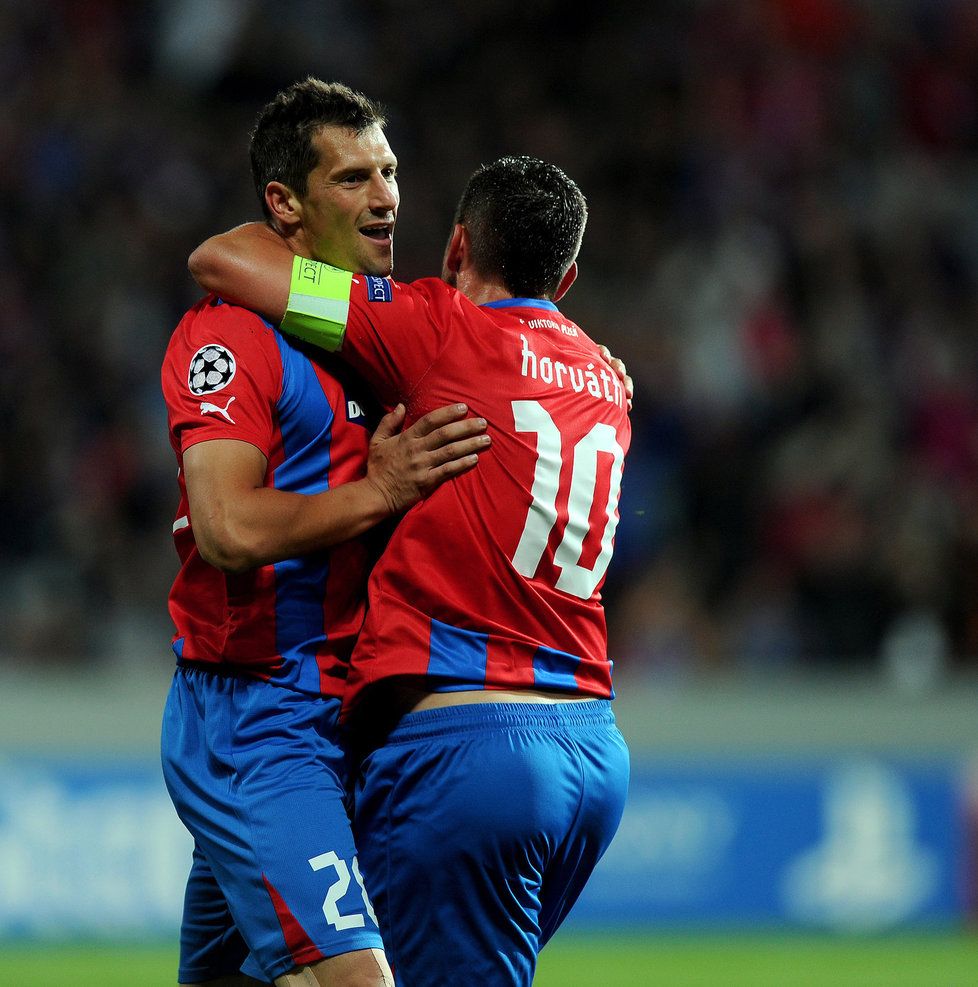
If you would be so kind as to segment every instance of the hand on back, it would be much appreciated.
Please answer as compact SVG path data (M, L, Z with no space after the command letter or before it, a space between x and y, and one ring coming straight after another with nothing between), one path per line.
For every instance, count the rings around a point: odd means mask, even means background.
M393 513L402 512L428 495L444 482L468 471L476 466L479 453L488 448L492 440L485 433L487 425L485 419L466 417L468 410L464 403L441 407L425 415L407 429L399 431L405 419L405 407L400 405L382 419L370 442L367 479L381 492Z

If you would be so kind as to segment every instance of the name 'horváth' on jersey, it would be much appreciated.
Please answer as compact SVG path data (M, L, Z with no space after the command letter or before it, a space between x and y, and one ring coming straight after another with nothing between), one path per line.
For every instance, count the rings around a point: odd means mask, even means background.
M623 390L616 375L606 368L602 368L598 374L594 372L594 362L589 362L585 368L575 367L547 356L539 357L530 346L526 335L519 333L522 344L521 356L522 360L521 375L536 380L562 388L570 387L576 392L587 391L591 396L623 407Z

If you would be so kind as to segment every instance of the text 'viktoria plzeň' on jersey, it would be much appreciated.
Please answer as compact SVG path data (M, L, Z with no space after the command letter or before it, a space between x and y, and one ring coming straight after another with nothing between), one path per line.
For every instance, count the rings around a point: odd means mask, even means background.
M622 387L616 375L604 366L596 374L594 362L590 362L584 367L570 365L547 356L539 357L531 347L526 336L520 332L520 339L522 343L521 358L521 375L562 389L569 388L578 393L586 391L595 399L600 399L624 407L624 396Z

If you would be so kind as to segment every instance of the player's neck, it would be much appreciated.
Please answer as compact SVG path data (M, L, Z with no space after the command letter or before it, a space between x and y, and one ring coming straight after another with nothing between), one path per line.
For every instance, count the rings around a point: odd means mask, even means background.
M512 292L499 282L479 276L474 271L459 271L457 282L457 288L476 305L482 305L492 302L513 298Z

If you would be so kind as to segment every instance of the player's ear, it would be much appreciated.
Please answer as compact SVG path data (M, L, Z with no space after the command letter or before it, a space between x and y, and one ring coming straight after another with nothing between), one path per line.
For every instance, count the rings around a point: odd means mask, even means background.
M455 224L447 246L443 263L443 275L457 275L465 263L469 255L469 235L467 229L461 224Z
M265 201L271 216L278 228L287 230L301 223L301 205L289 187L280 182L272 181L265 186Z
M557 301L565 295L576 279L578 274L578 268L575 260L562 277L554 296L553 300Z

